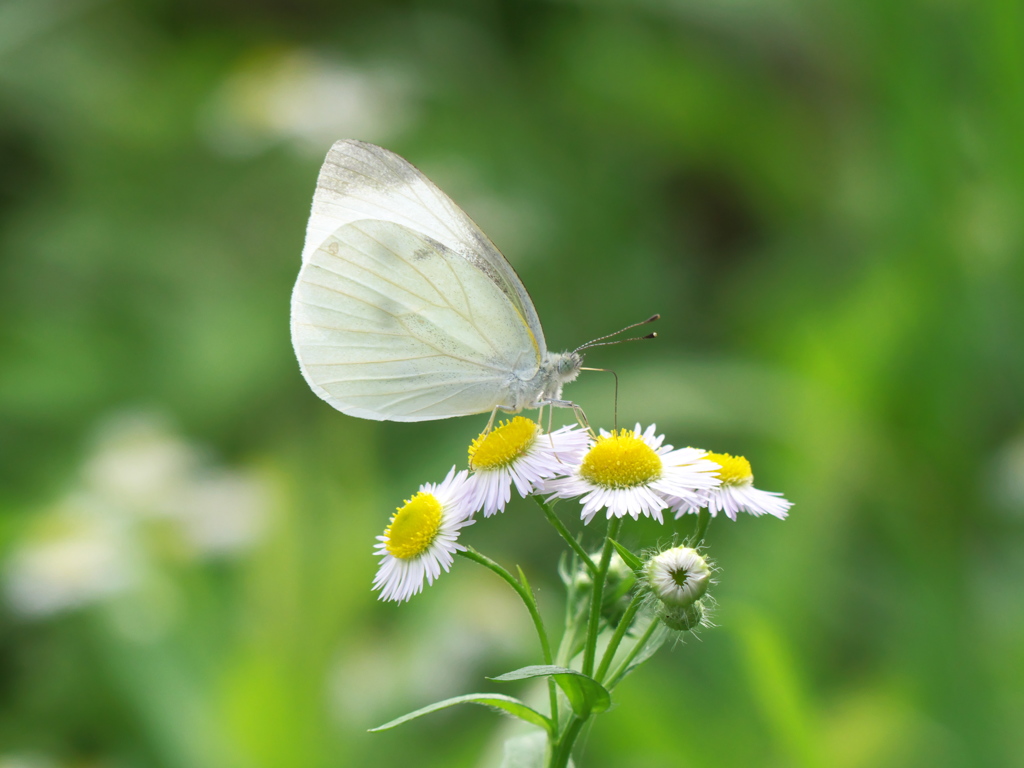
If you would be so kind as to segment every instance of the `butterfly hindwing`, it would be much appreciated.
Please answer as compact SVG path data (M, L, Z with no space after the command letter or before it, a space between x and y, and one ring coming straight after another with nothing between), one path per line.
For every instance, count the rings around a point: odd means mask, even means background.
M415 421L487 412L504 402L514 370L529 376L538 367L541 355L529 326L485 269L432 238L394 222L379 220L356 220L335 230L310 254L303 266L292 299L292 337L303 374L316 393L337 409L362 418Z

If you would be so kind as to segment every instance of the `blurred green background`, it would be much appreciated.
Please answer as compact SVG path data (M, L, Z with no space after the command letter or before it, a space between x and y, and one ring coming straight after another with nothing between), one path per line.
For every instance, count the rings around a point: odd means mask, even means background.
M479 708L455 709L381 735L365 729L442 697L501 686L483 679L538 660L526 612L495 577L466 560L408 605L379 604L371 592L373 537L420 482L440 480L486 419L380 425L339 415L315 397L301 379L288 342L288 307L317 170L332 140L351 136L382 144L410 159L471 214L514 264L534 297L552 349L568 348L660 311L659 341L592 350L587 363L619 371L623 422L656 422L672 443L746 454L761 486L795 501L790 519L716 520L710 540L720 571L715 629L659 654L621 687L619 707L600 717L585 743L582 766L952 767L1024 765L1024 10L1017 0L934 0L526 2L507 0L428 2L3 0L0 20L0 767L315 768L319 766L493 766L510 724ZM554 622L562 605L553 563L562 548L533 505L514 501L506 513L467 530L465 540L509 566L523 565ZM599 425L611 426L611 378L588 373L566 391ZM627 525L629 544L667 542L675 526Z

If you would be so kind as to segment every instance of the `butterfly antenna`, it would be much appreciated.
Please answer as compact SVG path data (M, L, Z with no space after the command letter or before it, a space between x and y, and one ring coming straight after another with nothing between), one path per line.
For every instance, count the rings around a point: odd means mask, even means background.
M660 319L660 314L655 314L650 317L642 321L627 326L617 331L595 339L580 346L574 351L579 352L586 349L598 346L621 343L637 340L645 339L656 338L657 334L653 333L643 336L626 339L619 339L612 341L606 341L606 340L637 327L651 323Z

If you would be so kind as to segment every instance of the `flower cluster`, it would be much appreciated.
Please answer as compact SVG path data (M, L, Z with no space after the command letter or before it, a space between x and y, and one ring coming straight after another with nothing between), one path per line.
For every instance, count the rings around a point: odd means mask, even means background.
M779 495L754 488L751 468L747 459L690 447L678 449L666 444L654 425L592 433L577 426L565 427L546 434L537 423L519 415L478 436L468 448L469 470L456 471L454 466L442 483L421 485L419 492L395 512L374 553L382 558L373 586L384 600L406 601L450 567L455 552L466 548L457 541L461 529L474 522L476 513L488 517L505 510L513 485L520 496L539 495L552 499L579 499L582 521L589 523L603 509L607 519L644 516L662 522L665 509L679 517L705 509L714 517L720 511L735 521L739 512L785 518L791 504ZM661 578L650 572L652 585ZM709 576L704 574L701 582L705 588Z

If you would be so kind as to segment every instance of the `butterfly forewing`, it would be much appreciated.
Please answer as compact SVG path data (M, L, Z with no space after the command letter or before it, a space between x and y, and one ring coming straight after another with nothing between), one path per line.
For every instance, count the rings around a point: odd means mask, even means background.
M292 303L292 337L303 374L316 393L339 410L363 418L416 421L486 412L503 403L513 371L530 377L541 359L529 326L485 269L436 240L391 221L359 220L338 228L309 255L300 272Z
M338 141L330 150L319 175L303 253L303 262L308 261L321 245L341 227L359 220L381 220L395 223L426 236L447 248L452 254L468 261L500 290L506 302L510 302L532 335L531 345L542 352L546 347L539 319L527 291L511 266L466 214L417 169L398 155L374 145L352 140Z

